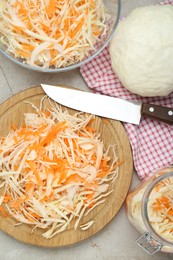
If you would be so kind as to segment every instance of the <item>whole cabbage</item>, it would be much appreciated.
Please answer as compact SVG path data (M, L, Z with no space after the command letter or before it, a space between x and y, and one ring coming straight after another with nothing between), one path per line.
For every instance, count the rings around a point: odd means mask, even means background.
M124 86L133 93L143 96L165 96L170 94L173 90L173 5L158 5L156 6L149 6L136 8L129 16L120 22L110 44L109 50L113 69Z

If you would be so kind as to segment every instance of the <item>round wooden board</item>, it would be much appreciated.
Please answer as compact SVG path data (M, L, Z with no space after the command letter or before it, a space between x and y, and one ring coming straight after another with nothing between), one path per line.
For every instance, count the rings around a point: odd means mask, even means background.
M114 190L108 197L105 202L97 207L81 220L81 225L92 219L96 222L86 231L82 231L79 227L75 232L72 225L66 230L50 239L46 239L41 235L43 231L38 229L31 233L33 227L25 224L14 226L15 221L9 217L5 218L0 217L0 229L19 241L39 246L48 247L60 247L74 244L88 238L99 231L115 217L122 205L126 197L131 183L133 168L132 153L126 132L120 122L113 120L104 119L100 117L96 117L95 124L94 126L100 134L104 144L106 147L110 144L116 144L118 157L120 161L123 158L124 162L119 168L119 172L118 177L114 183L109 186ZM37 106L39 106L40 100L45 94L40 86L34 86L13 96L0 105L0 136L6 135L9 131L12 124L19 126L23 123L23 113L33 111L31 105L30 105L25 102L31 102ZM69 111L75 113L77 111L71 110Z

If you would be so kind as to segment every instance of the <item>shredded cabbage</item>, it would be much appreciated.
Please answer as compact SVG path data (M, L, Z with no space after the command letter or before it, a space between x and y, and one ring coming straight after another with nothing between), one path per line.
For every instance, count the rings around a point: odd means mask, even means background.
M149 197L148 206L148 212L149 220L151 224L157 233L166 240L172 242L173 242L173 177L171 177L159 182L154 188L151 193Z
M50 108L43 107L43 99L39 108L31 104L36 113L28 113L24 114L24 123L20 128L13 125L11 130L6 137L0 137L0 180L2 181L0 189L0 211L4 217L10 216L20 223L31 224L34 228L42 228L44 231L42 235L47 239L67 229L72 221L74 221L74 229L80 228L80 223L84 215L86 215L98 205L105 202L107 196L111 195L110 183L116 180L118 173L118 167L122 162L117 162L117 157L114 146L109 146L105 152L104 147L99 135L92 126L94 116L83 113L77 113L71 116L67 110L54 103L46 97L50 104ZM82 231L89 228L94 224L93 220L89 220L88 223L81 225ZM112 159L108 156L110 149L112 149L113 155Z
M7 46L7 52L11 53L17 58L22 58L23 62L33 66L47 68L52 67L56 68L68 66L81 61L87 56L90 51L95 49L95 44L101 40L101 36L105 35L107 28L107 17L105 12L105 8L102 0L23 0L3 0L0 5L0 41Z

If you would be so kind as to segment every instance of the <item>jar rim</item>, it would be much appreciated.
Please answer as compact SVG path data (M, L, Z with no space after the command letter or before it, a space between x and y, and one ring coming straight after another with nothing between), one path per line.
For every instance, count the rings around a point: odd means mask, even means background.
M173 171L167 173L165 173L162 175L155 178L148 186L144 192L142 199L141 206L141 212L144 223L148 231L149 232L153 235L152 236L160 242L161 242L163 246L166 246L173 247L173 242L168 241L158 234L152 226L149 219L148 212L148 207L149 197L153 189L156 185L157 184L163 180L168 178L173 177Z

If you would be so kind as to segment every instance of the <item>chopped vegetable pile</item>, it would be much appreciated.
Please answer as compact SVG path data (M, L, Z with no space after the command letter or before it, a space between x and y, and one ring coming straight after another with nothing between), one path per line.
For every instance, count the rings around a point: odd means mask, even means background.
M99 135L93 127L94 116L83 113L76 113L72 115L65 109L44 97L38 108L31 104L35 111L31 113L24 114L24 123L20 128L13 125L11 130L6 137L0 137L0 178L1 182L0 209L1 215L5 217L9 216L15 219L19 224L22 223L33 225L33 230L38 227L44 230L43 236L48 239L61 232L67 229L73 220L75 230L79 227L83 230L88 229L95 222L91 219L86 223L80 224L81 219L85 216L98 205L105 202L106 198L112 191L110 184L118 177L118 167L123 161L117 161L115 147L111 145L105 150ZM50 103L45 109L44 104L45 98ZM110 151L112 155L110 159Z
M148 208L148 213L151 224L157 233L162 237L168 241L173 242L173 177L164 180L160 182L154 188L149 197Z
M80 62L88 55L89 51L94 50L96 42L100 41L102 36L107 32L107 20L104 6L102 0L18 0L1 0L0 7L0 39L3 44L7 45L7 51L18 58L22 58L24 62L32 66L47 68L51 67L56 68L65 67Z

